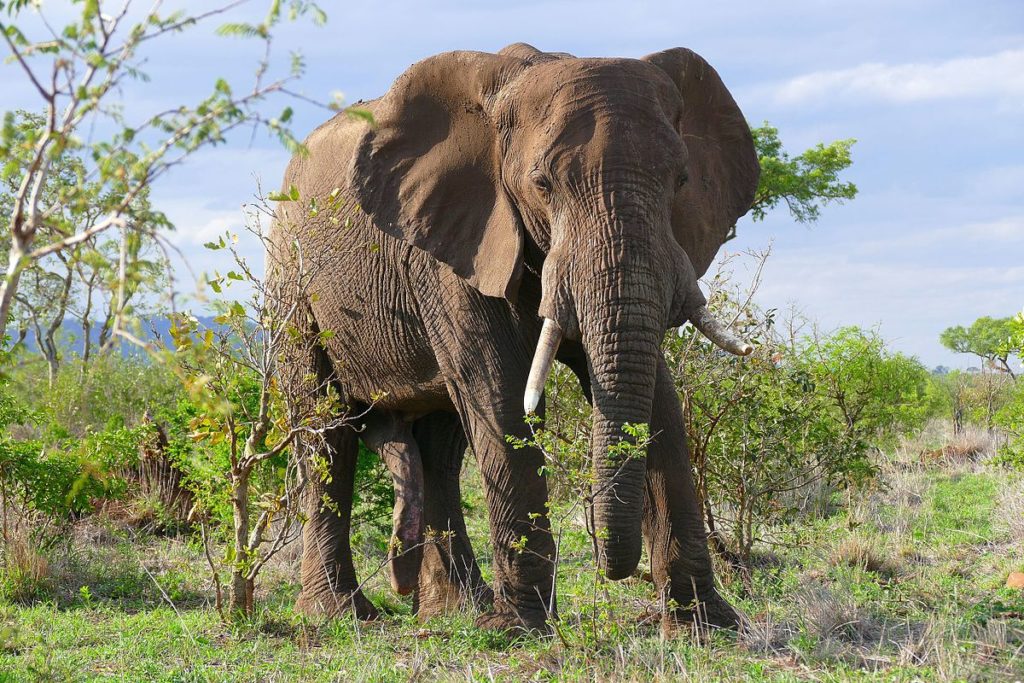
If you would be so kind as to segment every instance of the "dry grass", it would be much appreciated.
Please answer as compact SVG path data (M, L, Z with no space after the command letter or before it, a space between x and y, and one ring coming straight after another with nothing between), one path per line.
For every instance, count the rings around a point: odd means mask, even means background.
M894 577L899 571L899 561L891 555L877 537L870 537L860 534L854 534L841 539L832 551L829 561L834 566L846 566L876 573L889 578Z
M809 634L818 639L829 640L837 640L859 644L865 644L877 641L881 631L880 626L873 617L858 606L856 600L850 595L822 585L807 584L795 595L804 628Z
M1024 477L1010 474L1003 480L1000 491L995 518L996 525L1005 530L1011 542L1020 547L1024 546Z
M2 579L0 590L8 600L23 602L34 599L44 592L51 580L51 568L49 560L27 534L8 537L3 555L3 566L0 572Z
M917 451L920 463L926 465L942 465L978 462L995 454L996 448L996 437L983 428L968 424L961 433L956 435L951 434L948 430L943 434L942 445L936 448L919 447ZM905 447L911 447L909 442ZM924 433L929 433L927 429Z

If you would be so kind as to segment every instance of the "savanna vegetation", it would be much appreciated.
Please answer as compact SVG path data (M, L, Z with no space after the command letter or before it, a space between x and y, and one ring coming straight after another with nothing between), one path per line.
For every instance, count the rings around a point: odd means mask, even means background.
M311 620L292 610L298 590L300 500L311 478L328 476L326 463L308 459L297 447L353 420L339 400L304 377L278 377L274 362L290 346L321 343L297 333L286 292L269 288L236 248L238 240L262 240L275 196L239 216L239 228L208 244L229 266L203 277L203 294L190 312L171 308L167 233L174 228L150 196L163 173L241 128L257 127L294 146L288 85L304 68L297 56L278 78L270 57L274 27L287 20L324 21L319 8L308 2L274 2L262 22L221 26L226 37L262 41L268 49L250 85L215 80L209 97L169 112L127 113L114 106L120 82L143 77L141 55L146 43L217 18L223 7L196 16L101 12L98 2L83 0L73 21L52 34L29 35L29 1L0 2L0 29L15 66L40 97L40 111L5 113L0 135L4 270L0 293L0 680L779 680L990 680L1024 676L1024 591L1006 580L1024 567L1024 383L1017 375L1024 346L1024 311L943 331L941 344L977 359L977 369L931 369L888 346L882 329L825 329L793 312L761 308L756 294L768 252L732 255L704 280L710 307L756 345L747 359L724 354L688 326L666 334L664 348L684 410L697 488L723 592L747 617L742 632L707 632L664 624L647 570L623 582L607 582L594 567L588 405L572 375L559 365L547 384L548 420L534 425L530 441L544 452L552 496L560 618L549 635L499 634L474 628L472 610L420 624L410 601L391 592L386 575L394 500L388 473L373 452L360 452L353 543L365 591L385 614L375 622ZM815 222L830 203L852 200L858 189L841 176L851 163L852 139L823 143L796 155L787 153L774 126L753 128L763 171L751 218L786 209L795 222ZM464 509L484 575L489 571L486 508L473 459L466 458ZM291 287L300 292L319 265L312 257ZM637 445L651 437L645 425L631 425Z

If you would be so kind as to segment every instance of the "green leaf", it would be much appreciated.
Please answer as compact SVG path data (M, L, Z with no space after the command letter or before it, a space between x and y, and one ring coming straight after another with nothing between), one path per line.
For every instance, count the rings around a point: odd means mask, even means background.
M99 13L99 4L98 0L85 0L82 13L82 19L83 23L90 23Z
M363 120L371 125L375 125L375 120L371 111L367 109L353 106L345 110L347 115L357 119Z
M266 33L266 27L243 23L226 23L216 29L216 34L225 37L242 37L246 38L259 37L265 37Z

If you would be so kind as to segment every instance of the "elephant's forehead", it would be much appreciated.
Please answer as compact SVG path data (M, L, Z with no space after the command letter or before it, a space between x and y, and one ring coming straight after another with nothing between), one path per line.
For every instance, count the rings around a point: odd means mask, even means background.
M518 84L517 99L523 104L545 109L550 114L598 105L658 105L660 109L679 101L677 92L670 80L658 69L640 60L611 58L577 58L540 63L528 69Z
M592 155L594 164L620 149L630 150L633 157L642 157L653 163L661 157L677 159L684 153L673 124L681 113L681 101L674 86L661 70L638 60L624 59L568 59L538 64L527 71L529 77L516 84L519 91L512 106L518 106L520 113L518 134L546 149L553 157Z

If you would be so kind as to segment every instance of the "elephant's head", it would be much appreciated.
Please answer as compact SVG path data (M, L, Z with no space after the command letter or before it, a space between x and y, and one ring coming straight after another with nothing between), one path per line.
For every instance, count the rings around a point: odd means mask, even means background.
M715 71L699 56L687 49L672 49L640 59L582 59L542 53L520 43L497 53L449 52L417 63L401 76L377 106L377 127L363 136L351 173L358 200L378 227L432 254L486 295L514 299L525 270L539 268L542 293L538 314L546 319L527 389L526 410L535 407L561 336L579 340L587 356L594 404L592 448L597 485L596 516L599 528L608 528L602 559L610 579L630 574L638 563L645 466L643 459L610 460L607 447L624 437L624 423L649 423L659 349L666 328L690 321L720 346L740 354L750 349L709 316L696 279L705 272L737 219L750 208L760 170L747 122Z

